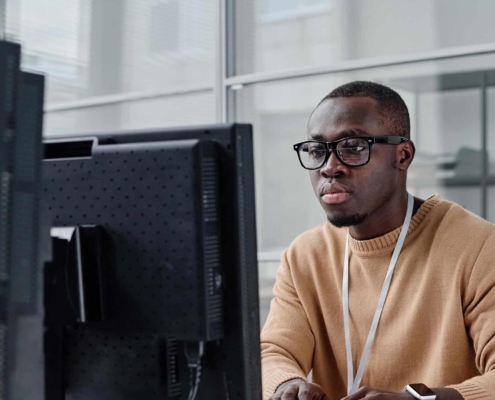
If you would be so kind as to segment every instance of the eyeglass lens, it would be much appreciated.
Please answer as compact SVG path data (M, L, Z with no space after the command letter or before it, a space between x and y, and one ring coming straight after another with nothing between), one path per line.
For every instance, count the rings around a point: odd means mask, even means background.
M355 166L366 164L369 158L369 144L365 139L355 138L351 138L338 142L336 148L339 157L342 162L348 165ZM310 169L317 169L322 167L325 163L326 155L328 150L326 144L315 142L305 142L299 148L299 157L304 167Z

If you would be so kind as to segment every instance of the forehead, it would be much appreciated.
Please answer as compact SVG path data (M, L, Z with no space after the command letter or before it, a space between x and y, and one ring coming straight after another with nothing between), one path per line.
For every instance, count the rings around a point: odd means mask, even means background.
M342 137L353 135L365 135L376 136L386 134L384 123L384 119L377 101L368 97L341 97L339 98L327 99L316 108L311 117L308 124L308 136L321 135L327 141L332 141Z

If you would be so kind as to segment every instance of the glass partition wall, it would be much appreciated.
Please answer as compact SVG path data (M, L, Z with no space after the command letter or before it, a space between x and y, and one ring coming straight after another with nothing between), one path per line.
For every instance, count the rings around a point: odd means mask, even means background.
M371 80L389 85L401 94L409 107L412 123L412 136L417 148L416 158L409 172L409 191L424 198L436 192L495 223L495 38L492 27L495 2L491 0L427 0L407 1L385 0L107 0L0 0L6 11L5 37L23 44L23 68L47 75L44 131L46 135L230 122L248 122L254 125L261 312L261 323L265 322L281 251L301 232L325 221L325 216L312 191L307 172L300 167L291 145L305 139L307 120L315 105L336 86L354 80Z

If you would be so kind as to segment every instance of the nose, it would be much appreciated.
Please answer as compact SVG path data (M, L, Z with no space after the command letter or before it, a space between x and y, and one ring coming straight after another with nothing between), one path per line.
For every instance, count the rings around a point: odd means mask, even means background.
M349 168L343 164L339 159L335 153L335 150L332 150L328 159L326 163L321 168L319 171L321 176L326 177L324 178L334 177L347 174Z

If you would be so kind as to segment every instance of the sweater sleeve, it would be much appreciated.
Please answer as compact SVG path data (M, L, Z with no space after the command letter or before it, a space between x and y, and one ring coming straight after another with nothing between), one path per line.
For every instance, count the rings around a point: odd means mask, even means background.
M466 277L465 289L462 297L466 330L472 339L475 352L476 365L481 375L452 386L467 400L495 399L495 393L495 236L492 234L485 243L473 267L469 277Z
M311 369L315 342L306 313L301 303L294 285L286 250L282 255L281 264L277 272L276 282L274 288L274 298L271 303L270 311L265 325L261 334L261 358L262 366L263 398L268 399L275 391L279 385L293 378L306 378Z

